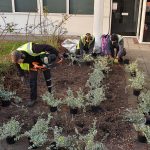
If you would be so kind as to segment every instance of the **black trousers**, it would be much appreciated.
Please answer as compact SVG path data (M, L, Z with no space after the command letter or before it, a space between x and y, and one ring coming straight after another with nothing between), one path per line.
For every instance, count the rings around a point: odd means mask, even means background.
M119 51L119 46L115 46L111 44L110 46L111 54L112 57L116 57ZM115 50L116 50L116 51L115 52Z
M30 95L31 101L38 99L37 98L37 81L38 71L33 71L31 70L29 74L30 84ZM47 87L48 87L48 91L51 92L51 87L52 89L51 84L51 76L50 69L48 69L44 71L43 72L46 83Z

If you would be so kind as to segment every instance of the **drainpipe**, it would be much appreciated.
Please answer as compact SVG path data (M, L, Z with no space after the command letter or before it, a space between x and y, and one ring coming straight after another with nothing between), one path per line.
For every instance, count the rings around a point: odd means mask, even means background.
M93 29L93 35L96 36L101 36L99 35L103 34L103 21L104 15L103 17L104 13L104 0L94 0L94 14Z

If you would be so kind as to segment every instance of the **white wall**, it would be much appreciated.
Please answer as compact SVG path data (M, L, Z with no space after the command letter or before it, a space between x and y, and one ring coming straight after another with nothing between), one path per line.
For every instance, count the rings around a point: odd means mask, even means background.
M89 32L93 34L93 27L94 15L72 15L68 20L64 26L66 28L67 28L68 33L66 34L71 35L81 35L86 33ZM0 13L0 16L6 17L5 19L6 23L10 23L12 22L18 25L15 27L19 29L22 28L21 33L26 33L25 28L28 21L28 25L32 25L35 26L40 23L40 17L39 13L29 13L31 14L25 13ZM110 1L112 0L104 0L104 13L98 15L103 15L103 23L102 32L106 34L107 33L108 33L109 26L110 8ZM62 18L62 14L48 14L47 19L48 17L49 21L55 21L59 20L59 22ZM1 24L4 28L4 24L2 17L0 17L0 26ZM39 30L35 30L36 35L37 34L41 34ZM51 30L51 28L49 25L49 30ZM99 7L100 9L100 6L96 6Z

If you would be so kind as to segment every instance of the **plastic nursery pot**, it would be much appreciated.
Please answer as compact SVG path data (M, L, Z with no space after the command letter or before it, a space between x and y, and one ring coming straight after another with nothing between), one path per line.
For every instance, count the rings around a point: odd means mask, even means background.
M37 146L33 146L33 142L29 141L32 139L29 137L28 136L29 146L32 146L32 149L37 149L38 147Z
M77 114L78 110L78 108L70 108L70 114Z
M57 107L54 107L50 106L50 111L52 112L56 112L57 111Z
M133 89L133 95L138 96L140 95L141 89Z
M15 141L15 136L11 136L13 137L9 136L6 138L6 142L9 144L13 144L17 141Z
M136 71L132 72L130 72L130 74L132 77L136 77Z
M147 115L145 116L146 120L145 125L150 125L150 115Z
M124 64L129 64L129 59L124 59Z
M11 103L11 101L7 100L9 101L6 101L2 100L2 106L4 107L8 107Z
M142 132L138 131L138 141L142 143L147 143L147 139L146 138L143 134Z
M98 113L100 109L100 107L98 106L91 106L91 111L95 113Z

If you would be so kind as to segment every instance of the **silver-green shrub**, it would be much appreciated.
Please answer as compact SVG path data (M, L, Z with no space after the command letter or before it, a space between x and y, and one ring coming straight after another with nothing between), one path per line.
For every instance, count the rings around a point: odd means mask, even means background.
M10 118L12 119L6 123L5 124L4 122L2 127L0 127L0 140L7 138L5 137L9 137L18 136L19 135L21 130L21 126L19 122L14 118Z
M61 102L61 99L57 99L55 98L53 93L47 92L46 93L42 95L42 100L46 102L49 106L56 107L61 104L62 100Z

